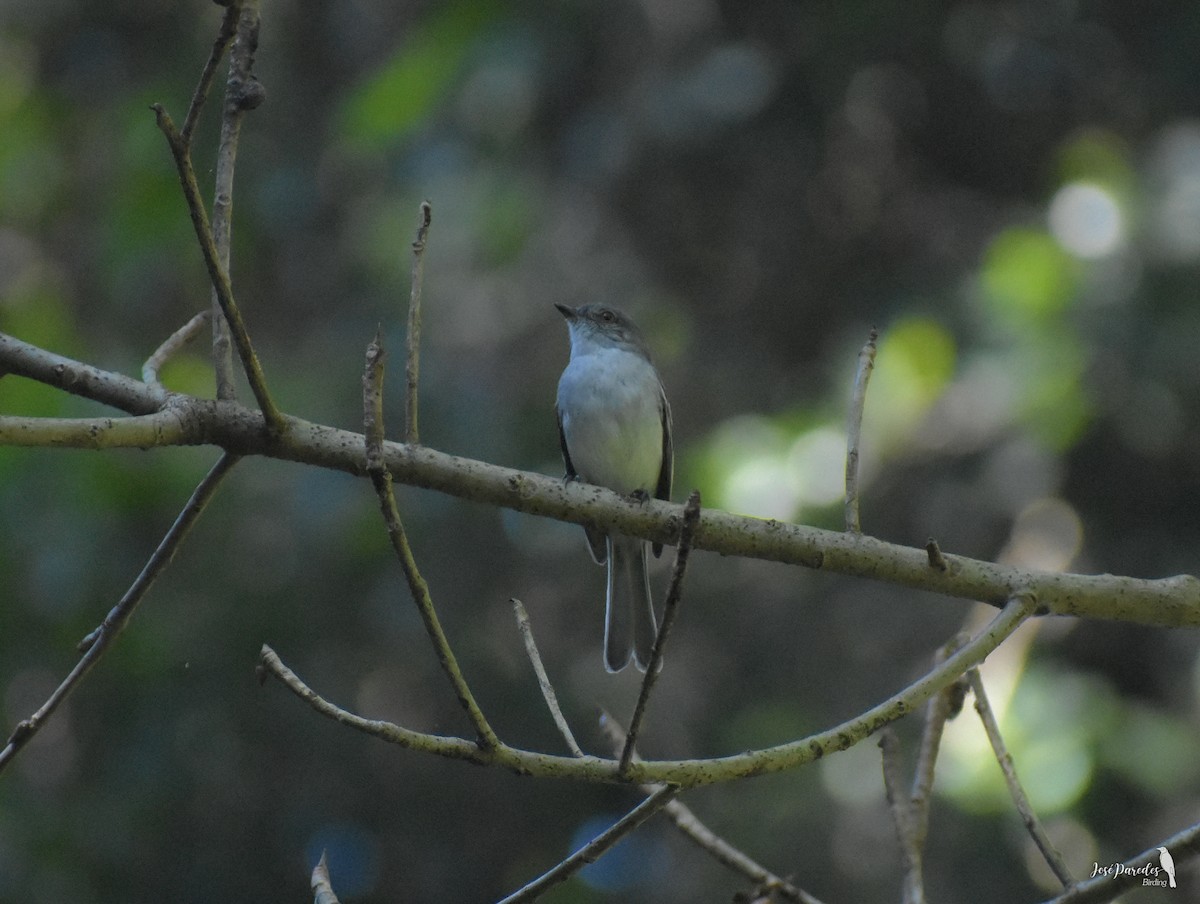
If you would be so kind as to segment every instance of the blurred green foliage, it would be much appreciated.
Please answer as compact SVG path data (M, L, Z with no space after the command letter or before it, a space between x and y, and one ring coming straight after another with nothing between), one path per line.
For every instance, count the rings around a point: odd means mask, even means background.
M881 331L862 435L863 529L877 537L1019 565L1155 576L1197 571L1200 223L1200 114L1195 105L1200 20L1186 3L1130 12L1117 5L688 3L505 5L490 1L264 5L257 71L269 94L244 124L235 200L233 282L276 396L290 414L355 429L363 350L380 324L391 351L389 423L398 430L409 250L421 198L434 203L425 288L421 435L431 446L512 466L560 474L551 403L567 340L551 302L614 301L642 323L674 405L678 497L698 486L708 506L840 528L846 404L858 352L873 325ZM0 901L302 900L308 896L308 859L326 846L342 900L494 900L558 861L583 834L634 805L629 790L539 783L408 754L322 721L278 688L254 683L256 651L267 641L322 694L365 715L444 734L468 730L428 648L364 482L273 462L243 461L114 648L0 781ZM163 339L209 302L209 289L167 150L147 105L158 101L180 119L220 18L217 6L126 3L0 6L0 331L132 375ZM646 756L710 756L789 740L852 716L909 681L969 615L962 602L698 553L642 744ZM1195 633L1048 622L994 680L1005 736L1034 803L1049 817L1076 876L1145 848L1196 818L1199 664ZM75 646L125 591L213 459L211 448L106 453L0 448L0 732L32 713L76 662ZM465 671L503 738L558 751L506 601L523 599L563 705L586 749L604 753L593 706L629 712L637 676L604 674L599 653L603 572L592 565L576 528L401 488L406 527ZM686 795L701 817L764 863L828 901L895 901L901 867L870 743L803 771ZM926 858L932 899L1007 902L1049 895L970 709L950 726ZM744 885L658 820L631 838L625 857L548 897L558 902L729 900ZM0 378L0 414L84 416L102 409L10 376ZM162 373L171 388L208 395L213 383L203 337ZM201 183L210 189L220 81L194 149ZM899 725L910 759L919 724Z

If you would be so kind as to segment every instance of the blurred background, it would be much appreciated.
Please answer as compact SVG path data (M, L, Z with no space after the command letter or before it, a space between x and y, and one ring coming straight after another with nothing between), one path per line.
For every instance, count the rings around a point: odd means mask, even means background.
M643 326L674 408L677 500L699 487L707 506L840 529L846 405L858 351L874 325L882 336L864 419L862 528L887 540L1028 567L1158 577L1199 570L1200 324L1200 7L1164 2L738 3L697 0L526 3L269 0L256 63L268 100L245 120L235 191L233 282L277 400L289 414L357 430L363 349L381 323L391 347L390 430L402 430L402 348L412 241L422 198L434 205L425 284L421 439L441 451L561 475L552 405L568 342L553 302L618 304ZM530 780L406 752L325 721L253 669L264 641L332 702L425 732L468 732L414 613L367 482L284 463L249 459L238 467L112 651L0 780L0 901L307 900L310 865L325 847L343 901L492 901L538 875L638 801L629 789ZM160 101L180 122L223 12L209 2L0 2L0 329L59 353L133 375L162 339L208 303L209 289L168 151L147 106ZM697 554L641 747L647 757L714 756L789 741L852 716L920 675L944 639L987 616L966 602L777 565ZM1200 797L1200 646L1196 633L1058 619L1030 626L989 661L985 676L1028 792L1077 877L1142 850L1195 820ZM605 674L601 655L603 571L591 563L579 528L401 487L406 527L463 668L501 737L521 746L565 753L538 694L507 600L523 599L565 711L586 749L605 754L595 707L629 719L639 676ZM207 448L114 453L0 448L0 735L32 712L76 662L75 646L124 592L217 453ZM873 740L802 770L684 795L703 820L764 864L827 901L896 901L901 869ZM1034 901L1052 894L970 708L948 730L926 854L931 900ZM658 819L547 902L727 901L748 887ZM0 380L2 412L80 417L102 409L12 377ZM173 389L209 395L213 382L202 341L164 374ZM210 189L224 70L196 139L196 168ZM1200 895L1200 871L1180 867L1181 894ZM917 722L898 726L911 758ZM652 573L661 600L670 555Z

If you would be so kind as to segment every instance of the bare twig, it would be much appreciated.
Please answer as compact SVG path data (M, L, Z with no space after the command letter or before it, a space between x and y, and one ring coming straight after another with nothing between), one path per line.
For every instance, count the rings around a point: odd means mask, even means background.
M546 672L533 636L532 629L527 611L519 599L511 599L520 632L523 638L526 651L538 681L541 692L553 719L568 748L573 755L580 757L584 756L562 712L552 685Z
M1018 778L1012 756L1007 750L996 719L991 707L978 669L971 669L968 673L968 679L975 697L975 706L1005 779L1015 806L1032 838L1049 866L1065 889L1069 889L1075 881L1060 853L1055 847L1033 809Z
M893 731L885 729L880 740L885 789L906 865L902 899L907 904L922 904L925 900L923 873L923 860L936 762L946 721L962 710L963 684L961 676L928 700L920 747L918 752L911 789L906 798L902 791L899 740ZM935 666L942 664L969 642L969 635L959 634L941 647L935 657Z
M339 901L333 889L328 870L326 852L323 851L320 860L314 868L311 875L311 887L314 894L314 904L339 904Z
M682 591L682 584L700 515L700 492L693 489L684 507L684 513L670 584L665 602L662 621L659 627L628 730L625 747L620 756L620 768L623 773L629 766L649 697L661 669L663 649L676 615Z
M269 431L276 436L285 431L285 420L269 394L264 375L233 294L227 270L222 264L202 201L188 149L170 117L160 103L151 106L156 115L156 122L166 138L173 155L189 212L222 313L228 322L244 369Z
M847 421L847 454L845 474L845 516L846 530L856 534L861 530L859 503L859 453L861 430L866 391L874 364L878 331L872 327L868 340L859 354Z
M412 245L413 259L411 277L410 300L407 323L406 398L406 424L405 443L419 444L418 405L419 363L424 256L431 219L431 205L427 200L420 204L420 219L416 237Z
M220 28L209 57L204 66L197 86L195 90L180 134L185 144L190 146L192 134L197 123L207 97L219 63L235 33L237 21L240 11L240 4L229 3L225 10Z
M159 372L167 361L193 340L207 323L211 315L211 311L204 311L197 314L165 340L142 366L142 378L145 383L161 387Z
M365 373L363 379L367 469L377 493L389 537L440 664L449 679L458 700L475 728L478 744L485 749L495 749L501 743L482 712L462 673L437 616L428 587L417 566L400 517L393 490L391 473L386 469L383 450L382 387L385 355L379 335L368 347Z
M929 813L936 763L946 722L961 710L964 693L964 682L960 678L929 699L926 705L925 720L910 795L913 818L913 827L917 843L923 848L927 834ZM940 664L964 646L970 640L969 635L961 632L941 647L935 657L935 664Z
M882 756L882 771L886 796L905 864L905 873L901 900L906 904L921 904L924 900L923 867L923 840L918 840L917 819L911 799L904 791L899 737L889 726L881 732L879 743Z
M542 876L501 900L498 904L516 904L534 900L549 889L567 879L588 864L593 863L621 839L630 833L669 803L679 791L677 787L668 785L658 789L624 817Z
M1112 901L1128 888L1142 885L1145 874L1137 870L1148 865L1159 866L1159 847L1167 848L1173 856L1176 866L1200 854L1200 823L1196 823L1120 864L1105 865L1106 871L1102 874L1078 883L1062 894L1043 903L1046 904L1097 904Z
M711 830L680 799L674 799L667 804L663 812L683 834L725 866L752 881L760 890L774 892L784 899L805 904L823 904L819 900L768 870ZM618 756L625 748L627 735L612 716L601 711L600 727L612 745ZM642 792L650 795L661 786L651 784L640 784ZM640 759L634 750L633 762Z
M241 128L246 112L260 106L265 96L262 87L252 72L260 27L259 0L238 0L230 6L226 19L236 16L236 36L232 44L215 170L212 216L212 234L220 268L229 279L233 199L234 175ZM213 357L216 379L216 394L219 399L231 400L236 397L230 330L231 326L222 315L225 305L220 298L217 284L214 280L212 297L213 319Z
M223 478L238 460L237 456L226 453L218 461L195 489L188 501L133 583L99 626L79 644L83 655L66 678L35 713L18 724L0 754L0 772L38 731L110 646L129 620L138 605L159 575L171 561L182 542L215 493Z

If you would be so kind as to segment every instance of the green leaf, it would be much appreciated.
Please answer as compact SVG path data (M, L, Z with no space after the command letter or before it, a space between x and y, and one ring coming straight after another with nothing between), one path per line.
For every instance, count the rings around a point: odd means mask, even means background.
M498 15L501 6L491 0L467 0L450 4L424 23L377 72L349 96L341 111L341 131L355 149L368 152L381 150L402 140L418 128L449 90L475 40Z

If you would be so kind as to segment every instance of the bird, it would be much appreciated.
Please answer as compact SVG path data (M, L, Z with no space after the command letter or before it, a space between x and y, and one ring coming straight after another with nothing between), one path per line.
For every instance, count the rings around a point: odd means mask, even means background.
M672 418L670 405L641 333L627 315L609 305L593 303L574 308L564 304L554 305L567 321L571 355L557 386L556 411L566 480L579 480L644 500L655 498L669 501L673 474ZM593 560L607 566L604 662L608 672L620 672L632 658L641 671L648 667L657 630L647 570L646 544L643 540L614 535L585 524L584 528ZM652 544L655 556L661 555L662 544Z
M1175 867L1173 859L1166 847L1160 846L1157 849L1159 853L1160 864L1167 874L1169 882L1169 887L1173 888L1177 887L1175 872Z

